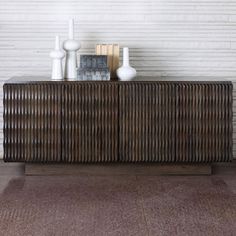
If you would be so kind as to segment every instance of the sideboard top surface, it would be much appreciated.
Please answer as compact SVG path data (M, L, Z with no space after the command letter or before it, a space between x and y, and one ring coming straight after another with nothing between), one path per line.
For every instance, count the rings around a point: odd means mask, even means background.
M155 76L143 76L137 77L134 79L130 81L90 81L68 80L65 79L61 80L53 80L49 77L37 76L21 76L19 77L13 77L5 82L5 84L31 84L38 83L71 83L69 82L77 83L83 83L87 82L92 83L117 83L121 84L123 83L144 82L184 82L211 83L230 83L233 79L229 77L214 77L206 76L208 77L192 76L181 77L173 76L168 76L161 77Z

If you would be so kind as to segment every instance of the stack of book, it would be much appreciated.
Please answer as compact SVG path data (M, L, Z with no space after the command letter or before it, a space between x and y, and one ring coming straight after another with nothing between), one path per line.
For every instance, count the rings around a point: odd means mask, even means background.
M81 55L80 58L80 68L78 68L77 75L78 80L110 80L110 72L107 63L107 56L101 55Z

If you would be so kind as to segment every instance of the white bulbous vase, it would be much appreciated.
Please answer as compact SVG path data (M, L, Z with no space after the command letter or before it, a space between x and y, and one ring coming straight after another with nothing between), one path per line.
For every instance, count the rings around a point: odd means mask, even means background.
M117 71L117 75L119 79L119 80L124 81L128 81L133 79L137 74L136 70L132 67L130 66L129 61L129 49L128 47L124 47L123 50L123 63L122 67L120 67Z

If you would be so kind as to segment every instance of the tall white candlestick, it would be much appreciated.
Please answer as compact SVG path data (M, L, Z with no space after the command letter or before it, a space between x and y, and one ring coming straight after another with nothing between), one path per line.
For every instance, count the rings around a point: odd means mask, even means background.
M69 36L68 34L69 39L66 41L64 43L63 47L66 51L66 55L65 72L65 78L68 79L76 79L77 77L77 53L76 53L79 49L80 48L80 44L75 40L74 39L74 21L72 18L69 22Z

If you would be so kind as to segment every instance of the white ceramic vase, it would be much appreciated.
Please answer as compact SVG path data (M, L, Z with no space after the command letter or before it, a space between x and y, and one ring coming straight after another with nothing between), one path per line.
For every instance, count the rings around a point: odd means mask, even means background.
M52 59L52 73L51 78L56 80L60 80L63 79L63 74L62 61L65 56L65 55L64 51L61 50L60 45L60 41L59 36L56 36L55 43L55 48L54 50L50 52L50 56Z
M69 22L69 39L64 42L63 47L66 52L65 72L65 79L77 79L77 52L80 48L80 43L75 40L74 39L74 21L72 18Z
M119 79L119 80L126 81L132 80L136 75L137 74L135 69L134 68L130 66L129 61L129 49L128 47L124 47L123 50L123 63L122 67L120 67L117 71L117 75Z

